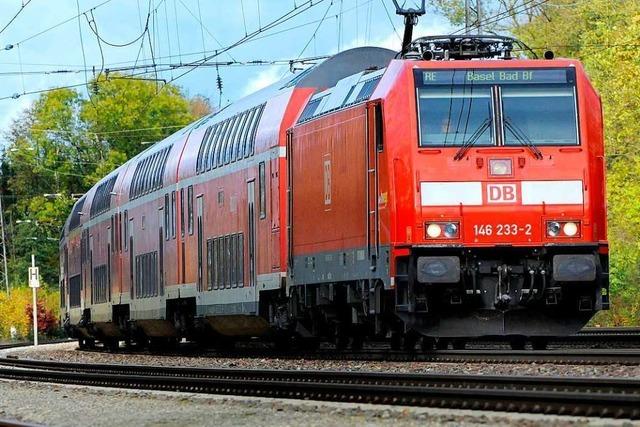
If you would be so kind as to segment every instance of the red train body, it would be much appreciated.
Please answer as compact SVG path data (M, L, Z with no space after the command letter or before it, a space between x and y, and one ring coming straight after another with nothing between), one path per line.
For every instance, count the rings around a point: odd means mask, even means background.
M61 301L68 331L80 338L106 340L193 337L214 342L259 335L337 338L341 345L352 339L356 346L363 336L404 338L409 345L418 334L439 339L493 335L539 337L570 334L581 328L597 311L608 307L608 274L601 104L580 63L569 60L451 61L393 60L393 52L375 48L359 48L339 54L298 76L267 88L187 127L135 157L101 181L77 203L65 227L61 244Z

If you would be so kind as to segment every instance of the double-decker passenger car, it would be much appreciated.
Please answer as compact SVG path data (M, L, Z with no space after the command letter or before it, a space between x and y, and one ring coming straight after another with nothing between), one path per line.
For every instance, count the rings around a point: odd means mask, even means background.
M512 59L508 51L495 60L459 60L434 39L415 41L410 55L394 60L394 52L377 48L359 48L343 52L310 69L249 96L155 144L104 178L76 203L61 240L61 281L63 314L68 331L84 341L148 340L187 337L215 343L253 336L335 338L338 345L361 346L364 337L391 337L394 344L413 348L421 335L425 347L455 339L483 336L509 336L520 346L524 337L532 337L540 346L545 337L575 333L599 310L608 307L608 248L606 237L602 119L599 99L578 61ZM509 39L476 38L472 44L476 49L510 45Z

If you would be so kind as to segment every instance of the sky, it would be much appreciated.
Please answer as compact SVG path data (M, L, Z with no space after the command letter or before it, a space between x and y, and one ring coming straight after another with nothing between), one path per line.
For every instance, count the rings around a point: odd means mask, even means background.
M215 52L253 35L251 39L220 54L207 62L238 62L246 64L210 66L200 66L194 69L182 68L159 72L157 78L178 84L187 96L203 95L215 106L227 104L274 82L290 73L289 60L329 55L357 46L379 46L399 50L403 28L403 18L396 15L392 0L243 0L0 0L0 143L6 143L3 136L13 120L40 95L27 93L76 84L76 89L86 95L86 81L99 71L125 66L149 64L185 64L214 56ZM447 33L453 29L445 18L430 10L420 21L414 32L414 37ZM223 91L221 97L216 86L217 71L222 79ZM272 22L285 15L291 18L271 26ZM267 61L260 65L245 65L250 61ZM284 64L272 64L271 61L284 61ZM295 68L304 68L304 64L297 64ZM146 79L156 74L146 74Z

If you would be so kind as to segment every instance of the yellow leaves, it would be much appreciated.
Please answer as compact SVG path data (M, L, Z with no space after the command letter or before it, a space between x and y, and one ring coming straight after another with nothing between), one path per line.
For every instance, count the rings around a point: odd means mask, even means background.
M11 327L17 328L18 338L23 339L27 337L31 332L31 322L26 310L32 304L32 291L29 287L13 288L9 297L5 292L0 292L0 339L5 340L10 338L10 333ZM52 310L57 317L59 317L59 293L45 288L38 289L38 304L45 306L47 310Z

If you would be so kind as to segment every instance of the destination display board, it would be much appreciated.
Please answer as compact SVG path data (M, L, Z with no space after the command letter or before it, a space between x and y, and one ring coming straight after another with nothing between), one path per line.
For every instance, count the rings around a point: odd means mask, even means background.
M415 70L416 84L419 86L442 85L490 85L521 84L569 84L575 82L575 69L571 68L556 68L554 69L471 69L449 70Z

